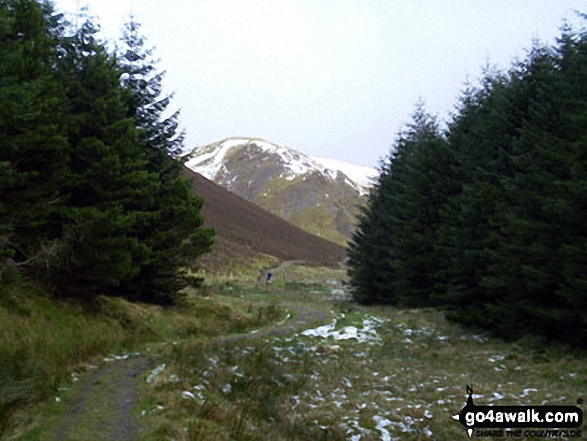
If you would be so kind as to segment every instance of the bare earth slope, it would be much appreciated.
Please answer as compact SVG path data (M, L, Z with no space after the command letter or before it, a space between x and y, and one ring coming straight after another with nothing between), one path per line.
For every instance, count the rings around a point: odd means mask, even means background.
M264 254L273 256L280 260L300 260L314 265L336 266L345 260L346 253L343 247L306 232L281 218L228 191L197 173L184 167L184 175L192 181L192 187L196 193L204 199L203 214L206 226L213 227L216 231L215 244L213 253L243 257Z

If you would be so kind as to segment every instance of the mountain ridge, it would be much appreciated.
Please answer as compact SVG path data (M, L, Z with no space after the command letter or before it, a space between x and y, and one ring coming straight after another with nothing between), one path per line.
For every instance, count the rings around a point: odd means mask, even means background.
M366 195L369 190L369 179L376 177L376 170L368 167L357 166L332 159L308 156L294 149L259 138L230 137L209 145L200 147L185 155L185 165L225 188L311 233L342 245L346 243L354 229L357 207L364 204Z

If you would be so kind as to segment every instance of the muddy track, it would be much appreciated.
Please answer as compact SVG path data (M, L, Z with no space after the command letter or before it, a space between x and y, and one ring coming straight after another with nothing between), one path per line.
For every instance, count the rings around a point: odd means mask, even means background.
M224 337L218 339L218 343L226 343L244 340L249 340L272 336L281 336L295 333L311 325L329 318L329 314L323 310L303 305L299 305L287 303L282 303L277 305L283 308L291 310L295 310L296 314L292 319L281 322L259 331L255 331L243 334L236 334Z
M139 355L106 363L97 370L84 378L77 392L67 400L71 410L62 417L62 421L51 435L42 439L59 441L70 440L91 440L95 441L120 440L133 440L137 438L139 430L139 423L133 411L136 404L137 391L143 380L146 373L160 362L153 357ZM258 339L265 337L293 334L328 318L329 314L323 310L304 305L285 303L277 305L296 313L293 317L256 332L221 336L211 342L219 344Z
M52 435L43 439L56 440L80 440L84 439L101 440L131 440L136 438L138 433L138 422L132 411L135 401L137 387L142 378L142 373L151 365L152 360L144 356L137 356L122 360L115 360L105 364L95 371L84 378L77 392L67 400L71 408Z

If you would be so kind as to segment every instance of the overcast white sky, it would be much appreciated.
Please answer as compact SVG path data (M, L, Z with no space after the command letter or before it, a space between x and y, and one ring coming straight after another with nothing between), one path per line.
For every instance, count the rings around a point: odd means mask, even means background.
M376 166L379 159L387 155L398 131L409 121L415 104L421 96L428 110L443 120L447 119L466 80L476 81L487 63L506 70L515 57L523 57L535 38L553 45L564 19L583 27L573 11L587 12L587 0L77 0L55 0L56 8L62 12L74 12L77 6L88 5L91 13L99 18L105 39L119 39L121 26L132 11L142 24L142 31L160 59L159 70L166 70L165 84L168 91L175 93L174 105L182 110L182 123L187 131L187 147L191 148L234 136L262 137L312 155L329 157L361 165Z

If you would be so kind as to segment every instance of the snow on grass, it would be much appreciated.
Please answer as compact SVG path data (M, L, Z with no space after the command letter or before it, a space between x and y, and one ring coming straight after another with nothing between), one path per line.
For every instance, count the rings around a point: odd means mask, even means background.
M563 371L563 361L553 363L532 357L501 342L468 332L447 322L435 310L429 312L365 310L356 308L338 314L334 320L290 336L268 336L207 348L197 355L197 367L184 370L184 383L164 385L174 390L174 398L190 391L196 399L177 400L186 406L194 406L186 418L190 418L197 411L219 414L234 411L258 430L267 430L266 420L256 420L250 412L260 409L271 409L272 415L287 415L287 425L302 427L309 432L329 439L374 440L396 440L455 439L464 435L461 426L450 418L465 405L467 397L465 386L473 383L475 404L531 405L567 403L575 385L587 375L587 370L575 361ZM267 439L281 439L277 423L271 426ZM213 410L225 402L224 410ZM324 293L325 297L332 291L330 286ZM282 439L294 439L290 433ZM523 371L514 370L522 364Z
M196 398L194 394L192 392L188 391L183 391L182 393L182 397L185 398L189 398L194 399Z
M152 383L157 376L166 368L166 364L162 364L160 365L151 371L150 375L147 377L146 382L148 383Z
M320 337L324 338L333 337L334 341L343 340L356 339L359 343L370 342L381 342L381 339L374 326L378 323L372 318L367 318L363 320L363 327L360 329L354 326L346 326L340 330L335 330L337 319L333 320L329 325L320 326L316 328L303 331L300 335L311 337Z

